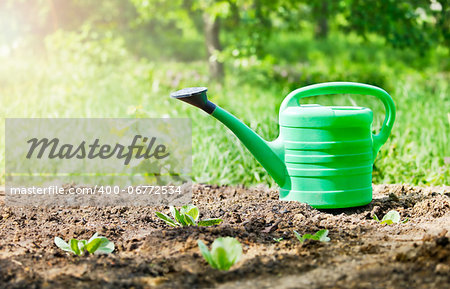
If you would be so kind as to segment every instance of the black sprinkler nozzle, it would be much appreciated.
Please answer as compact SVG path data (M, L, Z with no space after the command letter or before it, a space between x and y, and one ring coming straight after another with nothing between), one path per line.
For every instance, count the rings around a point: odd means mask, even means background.
M207 87L189 87L191 88L186 88L170 93L170 97L178 99L195 106L201 109L210 114L216 109L216 105L208 100L206 92L207 92Z

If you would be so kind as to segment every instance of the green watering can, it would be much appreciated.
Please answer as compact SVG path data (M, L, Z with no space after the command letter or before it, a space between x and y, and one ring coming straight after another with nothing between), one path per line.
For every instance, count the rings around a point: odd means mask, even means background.
M366 205L372 201L372 166L379 149L386 141L391 131L395 118L395 105L389 94L381 88L365 84L346 82L328 82L300 88L290 93L281 104L279 115L280 133L278 138L271 142L266 141L233 115L208 100L206 94L207 88L203 87L186 88L170 94L174 97L200 108L220 121L237 136L272 177L280 187L280 200L305 202L316 208L342 208ZM373 136L371 129L373 114L371 110L363 107L327 106L312 104L301 105L298 101L302 98L327 94L354 94L373 95L380 99L385 106L386 116L380 133Z

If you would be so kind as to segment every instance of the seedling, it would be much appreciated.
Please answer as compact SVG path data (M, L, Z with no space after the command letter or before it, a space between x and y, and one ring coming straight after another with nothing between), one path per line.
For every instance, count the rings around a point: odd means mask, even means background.
M278 238L273 238L274 241L278 243L282 241L284 238L282 237Z
M313 235L309 234L304 234L302 237L298 232L294 231L294 233L298 240L302 243L307 239L316 240L316 241L325 242L329 242L331 238L327 237L329 231L325 229L321 229L323 230L320 230Z
M87 241L83 240L71 239L68 244L62 239L58 237L55 237L54 241L57 246L64 251L71 252L78 256L83 255L86 251L91 254L107 254L111 253L114 249L114 243L109 241L106 237L99 237L97 232Z
M408 218L402 221L401 220L400 214L396 211L394 210L392 210L385 214L381 221L379 219L376 214L374 214L373 219L381 224L386 224L388 225L402 223L406 223L408 220Z
M157 217L164 221L169 225L173 227L183 226L211 226L220 224L224 220L220 219L207 219L199 221L198 219L199 215L199 211L197 207L191 204L181 206L180 210L172 206L170 207L170 211L172 215L173 219L169 217L169 216L165 214L160 212L156 212Z
M210 252L206 245L200 240L198 240L198 244L200 251L204 258L210 265L212 268L220 270L228 270L236 263L240 260L242 253L242 246L238 240L234 238L230 237L226 237L222 238L218 238L213 242L212 247Z

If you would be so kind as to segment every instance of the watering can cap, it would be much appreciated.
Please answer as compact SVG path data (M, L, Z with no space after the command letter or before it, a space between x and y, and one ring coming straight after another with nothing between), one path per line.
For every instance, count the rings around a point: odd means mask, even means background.
M348 127L366 127L372 123L373 115L372 111L370 109L362 107L342 106L323 106L316 104L307 104L298 106L286 108L284 111L280 112L280 125L288 127L337 127L341 128Z

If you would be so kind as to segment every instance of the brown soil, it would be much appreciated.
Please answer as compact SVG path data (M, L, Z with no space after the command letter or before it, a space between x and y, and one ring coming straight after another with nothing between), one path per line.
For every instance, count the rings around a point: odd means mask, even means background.
M224 219L224 223L218 226L205 228L170 228L155 217L155 210L167 212L169 208L131 207L113 207L99 208L89 207L67 208L5 207L3 199L0 195L0 288L146 288L150 287L173 288L271 288L450 288L450 210L450 187L421 188L398 185L374 185L374 201L365 207L337 210L316 210L305 204L279 201L276 190L259 187L254 188L196 185L194 191L193 203L199 206L201 218L216 217ZM234 236L243 244L244 258L228 272L217 271L209 267L200 254L197 245L198 238L209 244L219 236ZM73 237L86 239L97 231L116 243L116 252L107 256L90 256L76 257L57 248L53 242L55 235L67 240ZM329 229L330 243L309 241L301 245L293 235L293 230L303 233L313 233L322 228ZM380 217L392 209L398 210L403 218L410 218L406 224L380 225L370 218L375 213ZM273 238L284 238L278 244Z

